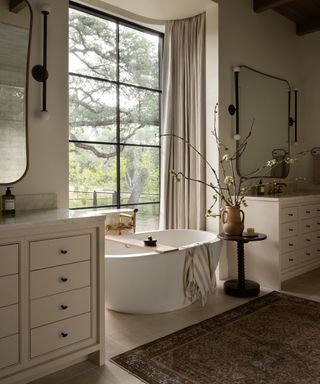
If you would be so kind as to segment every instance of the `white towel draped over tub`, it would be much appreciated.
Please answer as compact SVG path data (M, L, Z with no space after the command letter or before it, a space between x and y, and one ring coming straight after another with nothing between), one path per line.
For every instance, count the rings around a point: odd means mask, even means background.
M221 248L221 242L216 243L194 244L187 247L183 247L186 251L186 255L184 269L184 291L187 298L192 301L201 297L203 307L207 300L209 294L213 293L216 283L215 271L219 261Z

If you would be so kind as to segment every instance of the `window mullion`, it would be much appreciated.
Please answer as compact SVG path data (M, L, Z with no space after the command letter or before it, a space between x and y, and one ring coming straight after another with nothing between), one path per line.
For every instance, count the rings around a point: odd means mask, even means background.
M119 45L120 41L119 30L119 23L117 20L116 38L117 60L116 67L117 93L116 118L117 126L116 128L117 132L116 137L117 143L117 208L120 208L121 200L120 189L121 191L121 178L120 169L121 165L120 156L121 152L120 147L120 83L119 85L120 77L120 67L119 69L120 61L120 49Z

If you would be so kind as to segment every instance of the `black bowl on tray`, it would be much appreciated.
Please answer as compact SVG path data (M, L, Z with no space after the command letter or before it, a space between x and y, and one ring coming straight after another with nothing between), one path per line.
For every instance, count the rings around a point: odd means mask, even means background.
M153 247L157 246L157 240L152 238L152 236L149 236L148 238L144 240L144 242L145 246L149 246Z

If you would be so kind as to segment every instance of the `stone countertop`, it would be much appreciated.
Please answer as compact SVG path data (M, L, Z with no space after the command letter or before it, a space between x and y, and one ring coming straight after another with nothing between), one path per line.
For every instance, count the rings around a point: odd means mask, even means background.
M5 230L12 229L16 229L29 227L43 225L55 224L60 223L73 222L77 220L85 220L101 218L101 220L105 220L105 216L111 211L93 210L79 210L57 209L49 209L47 210L37 210L21 211L17 211L15 215L11 216L3 215L0 216L0 232Z
M283 201L287 199L290 200L295 199L299 200L303 199L307 196L310 198L315 199L320 198L320 193L316 192L291 192L287 193L274 194L270 195L268 194L261 196L246 196L246 200L249 201Z

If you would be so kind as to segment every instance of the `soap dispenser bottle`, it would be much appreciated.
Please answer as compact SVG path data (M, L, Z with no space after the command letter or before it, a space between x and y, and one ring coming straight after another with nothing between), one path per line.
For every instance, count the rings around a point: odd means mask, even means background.
M7 187L6 192L2 197L2 211L3 215L14 215L15 213L15 196L12 194L11 189L10 187Z
M262 180L260 180L257 188L257 195L259 196L263 196L265 193L265 188L263 182L262 184Z

